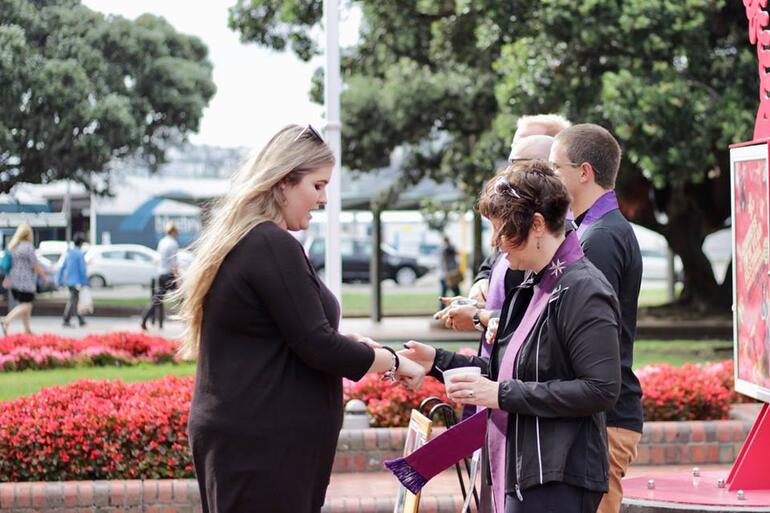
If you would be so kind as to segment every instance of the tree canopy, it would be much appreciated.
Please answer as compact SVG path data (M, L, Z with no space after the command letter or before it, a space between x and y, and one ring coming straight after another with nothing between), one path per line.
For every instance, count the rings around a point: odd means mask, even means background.
M554 112L563 114L574 122L594 122L611 129L625 151L618 190L623 212L631 220L663 234L684 263L685 287L680 301L705 307L730 305L730 276L720 288L701 248L705 236L723 226L730 216L728 144L750 139L759 91L755 51L749 44L742 3L731 0L612 0L581 2L558 0L497 2L490 0L398 0L390 2L356 1L363 15L358 44L343 53L343 163L361 171L384 165L393 149L401 146L410 156L404 169L405 183L414 183L424 176L456 181L472 198L503 158L520 115ZM280 50L290 46L301 58L307 59L317 50L305 33L321 21L321 0L239 0L231 10L231 24L245 38Z
M133 21L117 16L106 17L81 5L79 0L0 0L0 160L0 191L7 192L18 182L42 183L69 177L90 186L92 173L102 173L110 160L131 155L138 155L153 168L163 162L166 148L184 140L188 132L197 130L203 110L215 92L206 46L197 38L179 33L163 18L145 14Z

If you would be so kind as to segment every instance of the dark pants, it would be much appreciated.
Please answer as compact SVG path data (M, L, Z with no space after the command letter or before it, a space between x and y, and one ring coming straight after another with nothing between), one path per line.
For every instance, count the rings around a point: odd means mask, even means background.
M519 500L515 494L507 495L505 513L595 513L604 493L587 490L561 482L550 482L545 484L534 487L522 492L523 501Z
M448 287L445 279L441 278L440 280L441 292L440 297L447 297L447 292L449 291L453 292L453 296L460 296L460 289L459 284L452 287ZM439 309L446 307L440 302L439 302Z
M81 325L85 324L84 318L78 313L79 295L79 288L72 286L68 286L69 294L69 298L65 306L63 317L63 322L68 324L73 316L77 317Z
M163 307L162 303L168 291L176 289L176 283L174 273L167 273L159 276L157 285L153 293L152 301L150 303L146 308L142 316L142 326L144 327L149 319L153 316L157 310L159 317L159 324L162 328L163 322Z

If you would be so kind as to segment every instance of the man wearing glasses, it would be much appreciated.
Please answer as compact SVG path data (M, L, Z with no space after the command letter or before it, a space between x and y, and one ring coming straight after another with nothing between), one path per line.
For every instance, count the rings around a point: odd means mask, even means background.
M598 513L617 513L620 509L622 498L621 480L630 464L636 457L637 446L641 437L643 420L640 383L632 371L634 341L636 332L637 310L642 271L642 259L637 239L631 226L620 211L614 189L621 158L621 149L617 141L606 129L594 124L579 124L564 130L556 137L549 156L552 168L563 180L572 198L571 208L574 214L583 251L588 258L605 276L614 289L620 303L621 317L620 351L621 361L621 391L617 403L607 414L607 425L609 452L609 492L603 496Z
M476 330L484 332L489 325L490 319L497 316L506 292L521 282L521 277L502 269L504 261L499 260L500 253L495 248L481 264L473 280L473 284L467 296L478 305L450 306L435 314L435 318L443 321L447 327L459 330ZM554 136L572 124L567 119L557 114L539 114L520 117L517 122L517 128L514 134L508 159L509 163L537 159L547 160ZM450 305L455 298L441 298L444 304ZM489 338L494 338L494 329L488 332ZM500 264L501 269L495 269L496 262Z
M460 330L477 330L483 333L490 324L490 320L499 316L499 311L505 298L506 292L520 284L523 278L523 272L510 270L505 258L500 259L500 252L495 248L483 262L469 296L476 303L468 304L457 304L463 301L453 303L458 297L441 298L441 301L450 305L433 316L443 321L447 327ZM509 158L510 163L538 160L547 160L554 138L546 135L533 135L516 140L512 147L512 151ZM487 334L489 339L494 338L494 329ZM481 354L488 356L485 352L483 346Z

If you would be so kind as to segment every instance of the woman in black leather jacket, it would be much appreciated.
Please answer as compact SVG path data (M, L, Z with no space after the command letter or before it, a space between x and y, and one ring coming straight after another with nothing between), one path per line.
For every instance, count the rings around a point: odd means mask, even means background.
M491 484L496 513L555 511L570 513L595 512L608 483L608 458L604 412L614 404L620 389L619 336L619 307L612 288L603 275L583 255L575 233L565 231L565 217L570 199L564 185L545 162L535 161L509 168L490 182L480 196L479 211L494 224L494 240L506 254L511 268L530 271L523 285L507 294L491 359L460 355L410 341L404 355L423 364L438 379L444 370L465 366L481 366L483 376L458 376L446 387L450 398L458 402L489 408L484 464L485 481Z

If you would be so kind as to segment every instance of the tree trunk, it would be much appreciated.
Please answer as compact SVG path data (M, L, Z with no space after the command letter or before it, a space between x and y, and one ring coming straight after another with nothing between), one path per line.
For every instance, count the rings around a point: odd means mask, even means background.
M701 248L706 235L704 228L704 214L697 203L683 188L676 188L672 192L668 207L668 221L666 238L673 251L681 257L684 273L684 288L676 303L703 313L723 310L730 302L725 303L724 292L716 281L711 264Z

